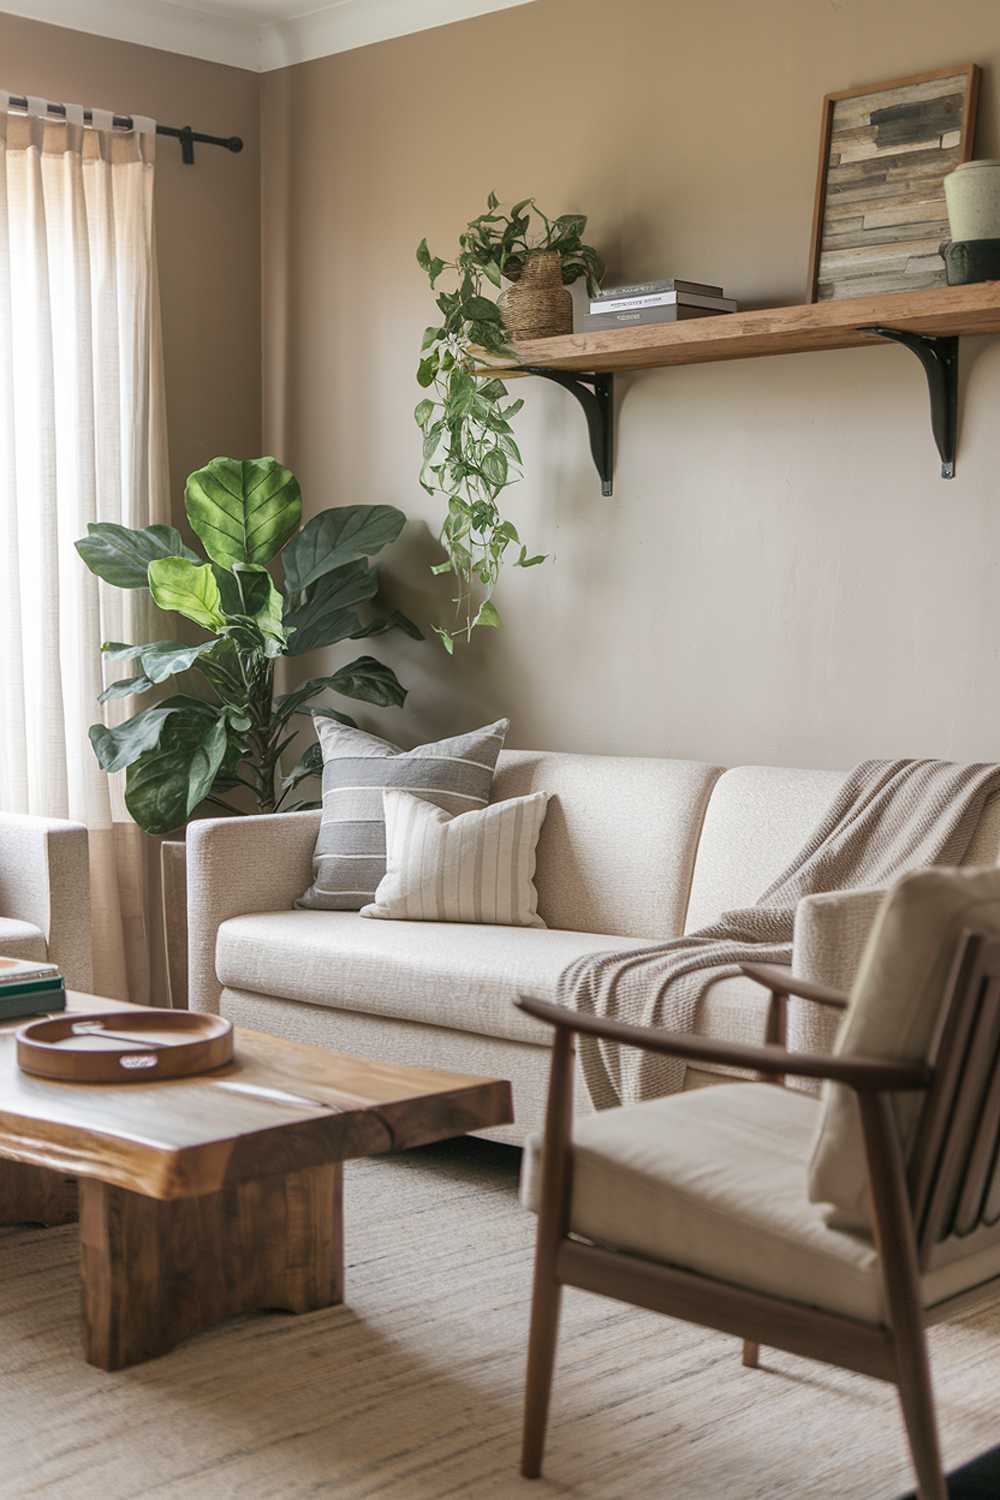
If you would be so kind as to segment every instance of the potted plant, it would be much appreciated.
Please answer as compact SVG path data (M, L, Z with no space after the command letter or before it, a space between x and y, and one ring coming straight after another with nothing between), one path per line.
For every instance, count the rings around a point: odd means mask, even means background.
M206 555L191 550L174 527L157 525L135 530L110 523L92 523L76 548L91 572L117 588L148 588L155 605L194 624L203 638L190 645L167 639L141 644L107 642L102 648L106 659L131 672L102 691L99 702L142 696L180 676L192 676L192 689L162 697L112 728L97 722L88 730L95 755L106 772L125 771L125 803L137 824L151 835L177 831L202 806L232 814L302 810L319 806L310 783L322 772L320 746L313 742L287 772L283 764L303 716L330 716L353 726L354 720L327 701L331 693L377 706L402 705L407 694L391 668L370 655L361 655L330 674L307 679L287 693L275 695L274 663L344 641L376 636L397 628L418 639L422 633L403 613L378 607L378 575L368 561L398 536L406 517L395 507L358 505L325 509L301 526L301 491L295 476L272 457L247 460L217 458L189 476L185 494L186 516ZM168 935L183 927L183 847L169 866L172 892L165 891ZM171 965L171 989L176 1005L182 985L181 947ZM172 856L164 845L164 877ZM270 568L281 555L282 577Z
M433 628L450 653L457 639L469 640L476 626L498 626L501 618L491 598L509 547L519 547L514 566L531 567L544 561L543 555L529 556L512 522L503 517L498 502L503 489L521 478L522 459L510 425L524 401L509 401L506 383L484 371L484 356L517 360L510 338L539 336L572 329L572 314L567 285L585 276L591 295L597 292L604 267L596 250L582 241L587 217L572 213L549 220L529 197L504 213L494 192L489 194L486 212L466 224L454 262L432 256L424 238L416 255L435 292L440 321L425 330L417 379L421 387L434 393L419 402L414 415L424 439L420 484L429 494L443 493L448 503L440 537L448 557L433 570L456 577L455 621ZM438 279L447 272L454 273L454 289L437 291ZM510 284L497 301L486 295L488 284L499 291L507 280Z

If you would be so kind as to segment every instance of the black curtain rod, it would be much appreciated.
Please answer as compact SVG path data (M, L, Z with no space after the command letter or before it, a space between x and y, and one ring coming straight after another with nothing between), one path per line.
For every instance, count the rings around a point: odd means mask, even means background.
M194 164L194 143L205 144L221 147L235 153L242 152L244 142L240 136L224 137L193 131L190 126L176 127L156 124L156 134L180 140L182 150L182 159L185 164ZM134 122L131 116L114 115L111 122L115 128L131 130ZM49 113L66 118L66 104L47 103L46 108ZM28 99L10 96L9 103L12 108L28 110ZM91 109L85 109L83 113L84 123L91 124L93 118Z

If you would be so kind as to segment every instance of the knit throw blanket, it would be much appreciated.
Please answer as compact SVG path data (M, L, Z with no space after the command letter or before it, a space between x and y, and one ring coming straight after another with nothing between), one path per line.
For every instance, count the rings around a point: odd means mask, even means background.
M636 950L603 952L578 959L560 975L558 999L579 1011L642 1026L691 1032L700 998L713 983L737 973L744 962L791 963L795 911L799 899L816 893L883 886L909 871L935 864L962 864L987 799L1000 789L1000 765L901 760L863 762L850 773L822 820L797 856L750 908L724 912L717 922L683 937ZM582 1074L595 1109L667 1095L684 1087L684 1061L580 1035Z

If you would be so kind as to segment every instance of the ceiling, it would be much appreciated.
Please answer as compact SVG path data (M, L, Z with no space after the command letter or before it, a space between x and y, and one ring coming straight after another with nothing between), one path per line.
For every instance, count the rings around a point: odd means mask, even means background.
M0 10L82 31L256 71L266 71L528 2L533 0L325 0L184 0L0 0Z

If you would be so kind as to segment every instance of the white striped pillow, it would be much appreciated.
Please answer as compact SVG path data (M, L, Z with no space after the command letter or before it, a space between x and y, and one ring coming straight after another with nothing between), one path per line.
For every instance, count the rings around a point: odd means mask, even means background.
M454 815L404 790L383 789L386 836L386 872L377 889L374 902L361 908L362 917L480 923L536 927L546 926L537 911L537 893L534 882L536 846L550 793L538 792Z

